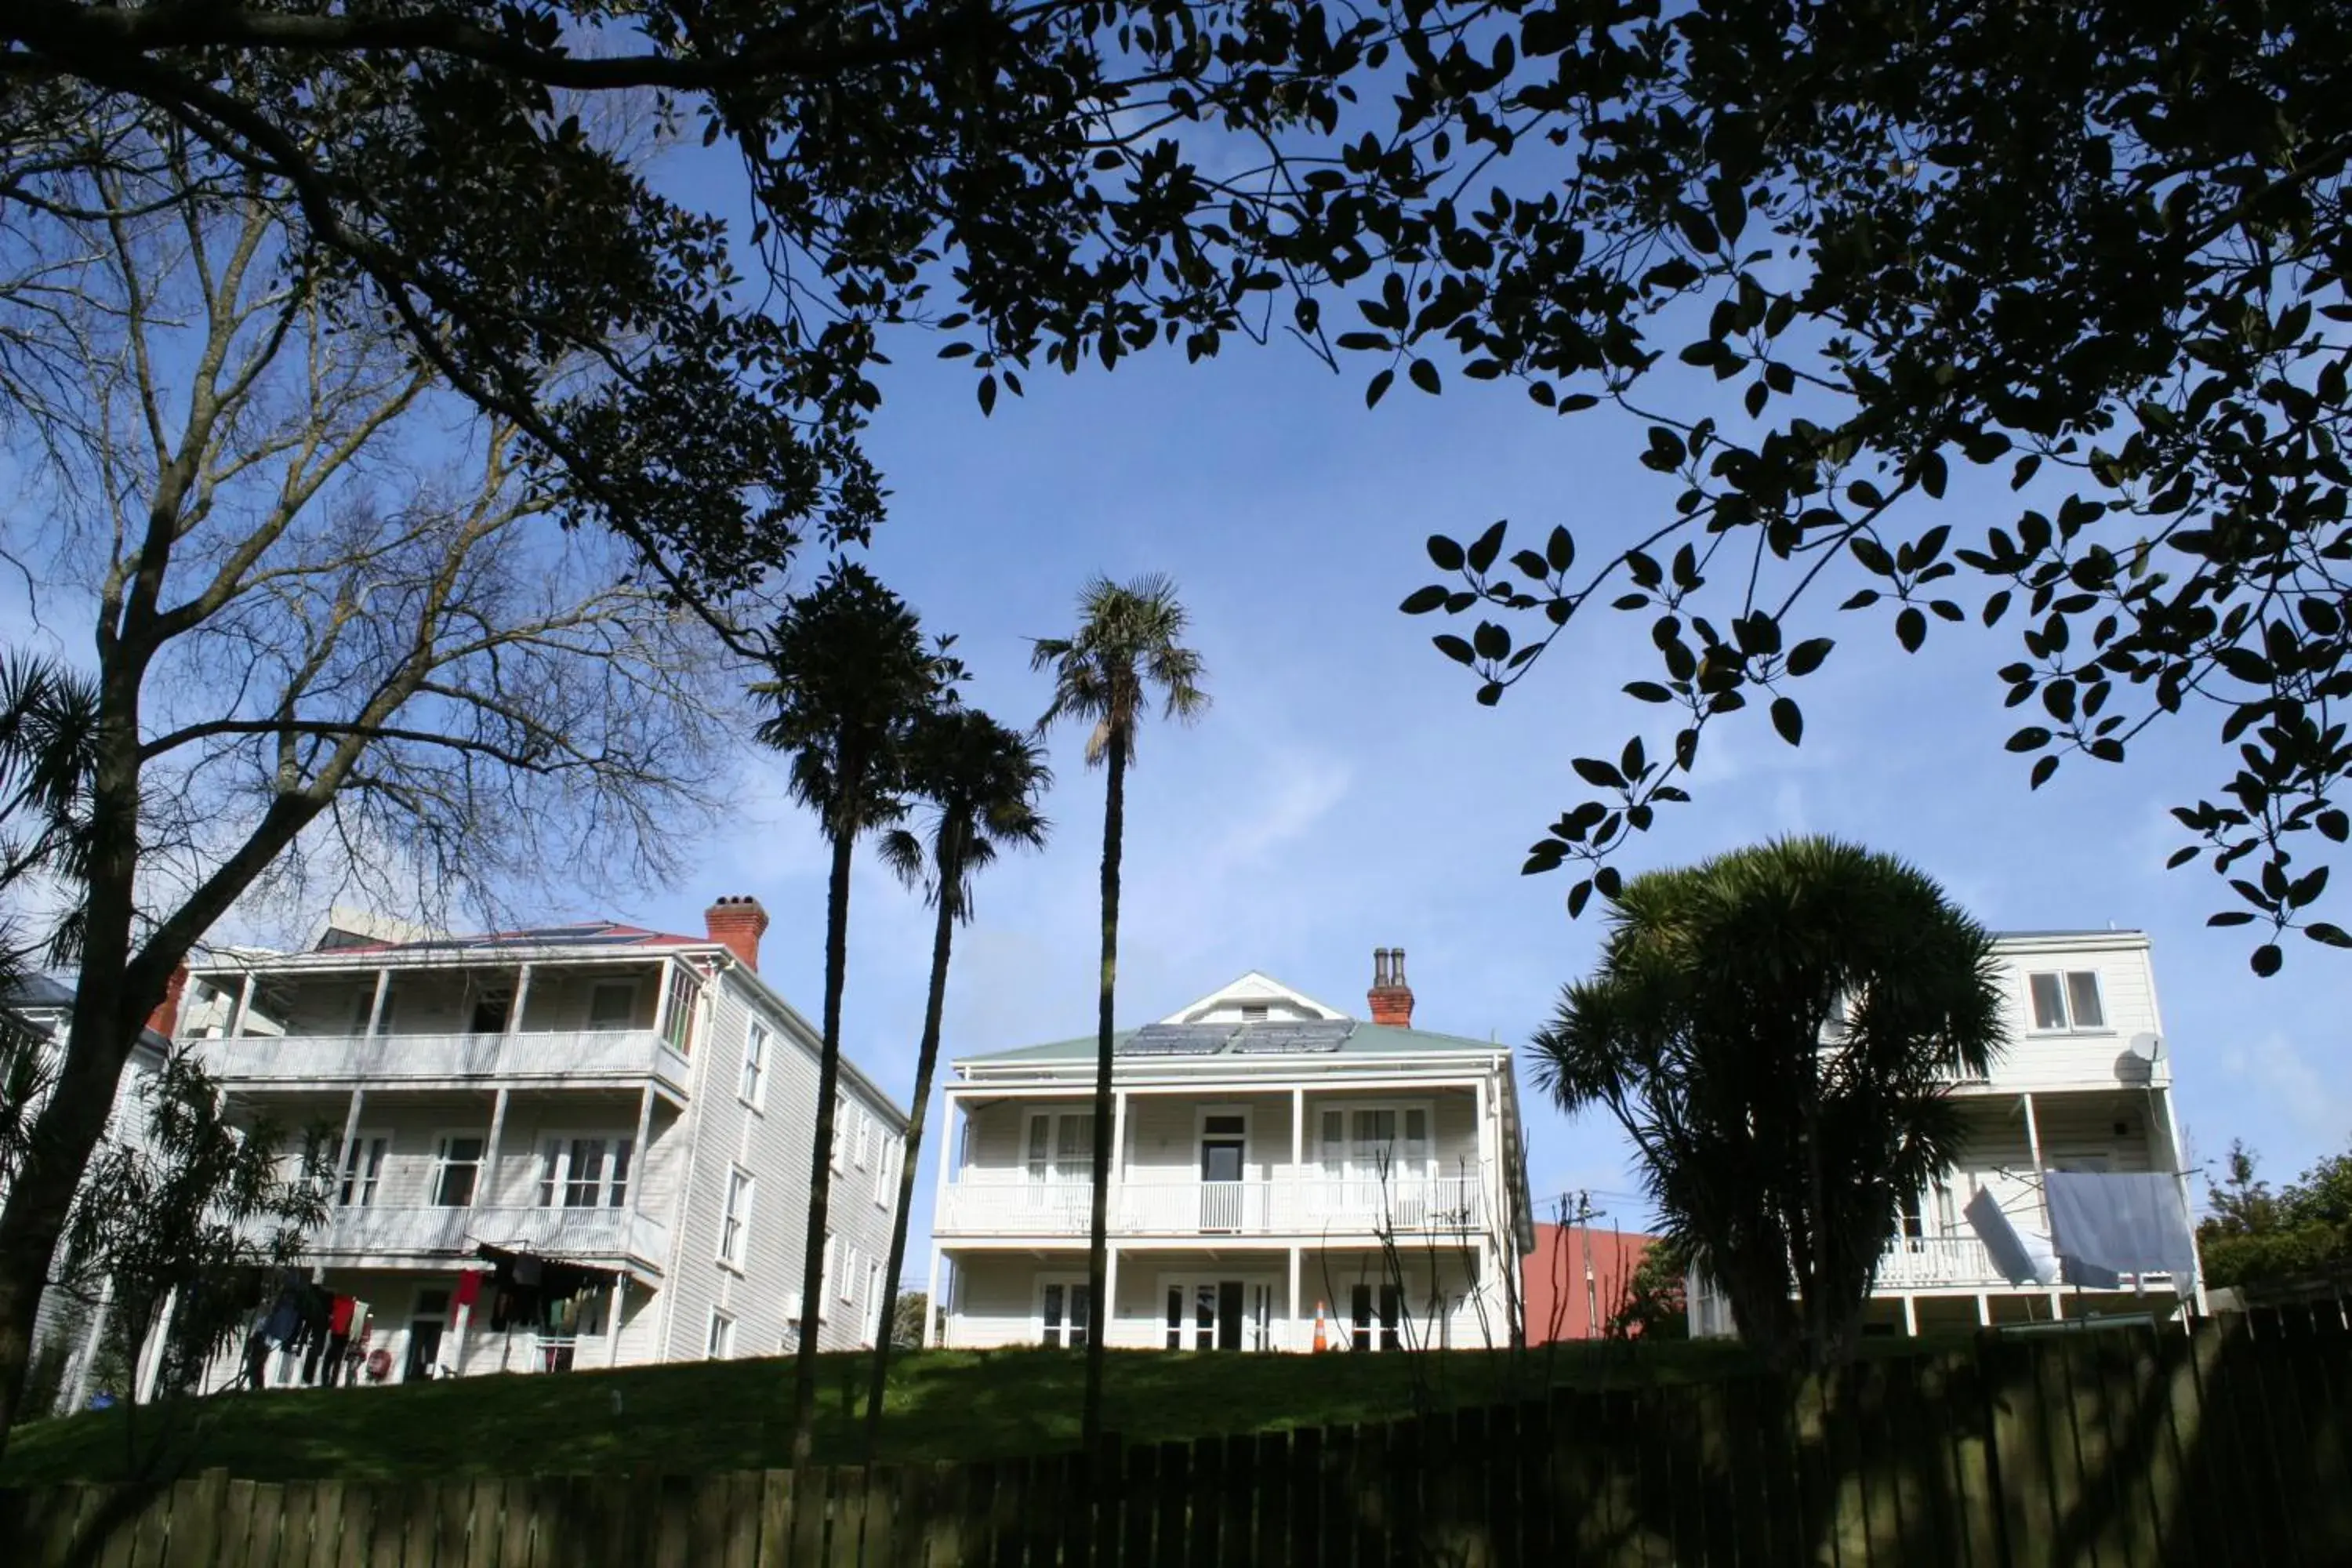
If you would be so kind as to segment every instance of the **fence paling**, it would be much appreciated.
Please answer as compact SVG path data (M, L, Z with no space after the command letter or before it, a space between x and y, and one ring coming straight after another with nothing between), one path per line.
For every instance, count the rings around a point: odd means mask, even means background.
M2352 1334L2332 1319L2285 1334L2103 1332L1865 1363L1821 1378L1741 1377L1714 1387L1557 1391L1542 1402L1440 1413L1380 1426L1236 1436L1032 1459L824 1470L728 1474L354 1483L233 1479L218 1469L150 1487L85 1484L0 1492L0 1562L175 1568L553 1568L600 1563L661 1568L949 1568L952 1565L1341 1565L1672 1563L1692 1568L1829 1560L1848 1568L1920 1563L1989 1568L2146 1563L2329 1564L2351 1561Z

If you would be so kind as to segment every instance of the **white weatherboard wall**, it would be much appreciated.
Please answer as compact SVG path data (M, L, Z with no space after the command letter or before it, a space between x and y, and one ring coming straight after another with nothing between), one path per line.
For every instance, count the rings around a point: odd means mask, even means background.
M802 1021L776 1013L730 968L713 987L697 1053L698 1086L689 1115L695 1160L671 1272L666 1344L668 1359L693 1359L704 1354L713 1310L732 1316L737 1356L773 1354L785 1346L799 1289L809 1193L809 1142L816 1121L820 1042ZM845 1071L835 1119L847 1129L862 1115L874 1126L865 1168L850 1161L834 1173L829 1226L842 1248L854 1247L859 1258L856 1303L845 1303L829 1284L819 1342L824 1350L848 1349L870 1342L874 1304L867 1296L864 1259L887 1259L896 1185L875 1202L875 1143L903 1138L904 1116ZM751 1175L756 1186L740 1272L719 1261L728 1181L736 1167ZM763 1107L748 1107L739 1094L750 1025L756 1016L770 1029Z

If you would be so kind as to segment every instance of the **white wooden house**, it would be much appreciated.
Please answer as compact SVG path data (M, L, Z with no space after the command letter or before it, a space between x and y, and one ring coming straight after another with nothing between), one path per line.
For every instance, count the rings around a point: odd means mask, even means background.
M332 930L313 952L244 955L192 968L179 1029L242 1110L290 1127L330 1126L339 1150L331 1215L308 1257L322 1289L367 1302L391 1380L507 1370L537 1371L776 1353L791 1343L798 1313L819 1036L756 972L764 912L748 898L713 904L703 938L593 922L476 937L376 941ZM871 1343L892 1219L905 1112L852 1063L843 1063L823 1342L829 1349ZM581 1296L558 1325L494 1325L489 1300L458 1312L462 1272L484 1268L483 1248L599 1271L610 1283ZM311 1376L300 1356L278 1355L267 1373L273 1384Z
M2109 1291L2013 1284L2003 1277L1964 1215L1979 1190L1989 1190L2015 1230L2040 1251L2051 1251L2052 1226L2042 1178L2050 1171L2173 1174L2185 1213L2191 1212L2189 1170L2173 1104L2172 1042L2163 1028L2147 935L2133 931L2006 932L1995 943L2005 993L2009 1039L1987 1077L1950 1086L1963 1118L1964 1141L1951 1166L1905 1205L1901 1236L1879 1264L1869 1327L1886 1333L2124 1312L2174 1313L2182 1298L2170 1276L2152 1274ZM1731 1332L1727 1305L1698 1279L1691 1301L1695 1331Z
M1154 1024L1115 1036L1107 1342L1112 1348L1311 1350L1321 1312L1328 1343L1368 1350L1509 1343L1522 1255L1532 1246L1518 1103L1507 1046L1414 1029L1401 951L1381 950L1367 1023L1254 972ZM954 1060L945 1097L948 1131L935 1210L930 1299L943 1304L944 1343L953 1347L1083 1344L1097 1322L1087 1292L1097 1039L1090 1037Z

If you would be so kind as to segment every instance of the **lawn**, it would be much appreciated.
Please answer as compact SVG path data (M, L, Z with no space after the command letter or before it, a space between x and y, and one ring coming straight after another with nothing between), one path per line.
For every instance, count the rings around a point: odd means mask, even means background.
M508 1374L401 1386L226 1394L137 1413L140 1458L178 1470L218 1466L256 1479L411 1478L656 1470L691 1474L783 1463L791 1363L764 1359L547 1375ZM1654 1345L1591 1344L1508 1353L1261 1355L1112 1352L1108 1365L1107 1426L1129 1439L1164 1440L1289 1426L1385 1420L1412 1414L1419 1402L1436 1408L1537 1396L1548 1384L1617 1385L1717 1377L1748 1364L1737 1344L1711 1342ZM1054 1451L1077 1443L1083 1358L1066 1351L908 1352L893 1359L879 1456L885 1460L973 1458ZM0 1484L122 1477L129 1458L123 1410L32 1423L16 1434L0 1471ZM864 1356L824 1357L819 1458L842 1463L858 1458L854 1406L862 1404Z

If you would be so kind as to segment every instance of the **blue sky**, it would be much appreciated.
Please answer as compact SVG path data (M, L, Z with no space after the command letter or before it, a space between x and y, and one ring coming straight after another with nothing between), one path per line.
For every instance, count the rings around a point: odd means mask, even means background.
M1358 365L1338 379L1295 346L1241 351L1196 367L1168 353L1071 378L1044 374L983 419L968 376L903 339L871 441L895 494L869 560L940 630L956 631L977 675L970 699L1012 721L1035 718L1047 689L1028 668L1029 638L1066 630L1088 574L1171 573L1192 611L1215 705L1197 728L1147 732L1130 792L1118 1016L1143 1022L1255 967L1337 1005L1360 1009L1375 945L1404 946L1423 1026L1521 1045L1593 955L1598 923L1565 917L1566 876L1519 877L1523 849L1578 790L1568 759L1614 748L1646 712L1618 690L1645 666L1645 621L1611 616L1585 629L1496 711L1475 706L1469 683L1394 606L1431 574L1421 544L1432 530L1464 534L1507 515L1522 530L1569 521L1592 548L1654 524L1669 495L1638 463L1639 430L1600 411L1563 422L1509 388L1454 382L1440 399L1402 390L1368 412ZM2139 747L2127 769L2074 765L2036 796L2000 742L2014 726L1991 670L2012 656L2004 635L1957 628L1905 657L1884 619L1844 616L1831 663L1805 685L1807 738L1792 751L1759 721L1711 736L1696 805L1669 813L1625 867L1681 861L1783 831L1831 831L1915 859L1996 929L2126 926L2150 931L2185 1126L2200 1160L2244 1136L2281 1178L2352 1137L2336 1005L2343 961L2298 939L2284 976L2263 983L2246 969L2244 934L2203 928L2219 889L2202 871L2161 869L2178 838L2165 808L2211 785L2221 755L2186 724ZM1083 1034L1091 1025L1101 784L1072 732L1055 740L1051 847L989 873L950 979L950 1055ZM813 1014L820 998L824 858L812 825L782 799L772 763L751 761L731 820L670 895L620 900L625 913L690 931L713 894L754 893L773 915L762 970ZM854 1058L901 1093L911 1081L928 950L926 912L868 861L856 884L845 1039ZM1588 1187L1615 1217L1640 1218L1621 1138L1599 1119L1565 1120L1524 1084L1532 1122L1530 1181L1539 1196ZM1948 506L1963 537L1995 514Z

